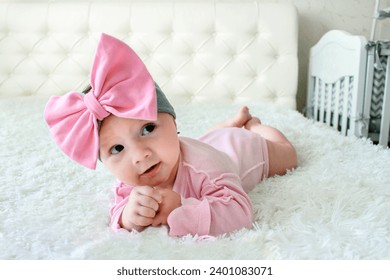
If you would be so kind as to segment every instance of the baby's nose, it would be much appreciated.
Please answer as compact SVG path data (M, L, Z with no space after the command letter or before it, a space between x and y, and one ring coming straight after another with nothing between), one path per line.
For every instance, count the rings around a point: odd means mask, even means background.
M147 148L143 147L138 147L134 152L132 158L133 164L137 165L141 163L145 160L149 158L151 155L151 150Z

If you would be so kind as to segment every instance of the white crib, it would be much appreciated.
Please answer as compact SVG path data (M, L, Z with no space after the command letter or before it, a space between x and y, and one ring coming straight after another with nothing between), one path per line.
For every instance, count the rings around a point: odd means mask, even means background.
M353 35L339 30L332 30L325 34L316 45L311 48L309 60L307 105L306 110L306 116L317 121L323 122L341 132L342 135L355 135L359 137L368 137L382 146L389 146L390 114L390 41L376 41L377 20L390 19L390 7L382 9L380 7L380 0L376 0L371 33L369 40L362 36Z
M369 41L363 36L352 35L344 31L332 30L325 34L316 45L311 48L310 54L306 116L324 123L340 131L342 135L355 135L359 137L368 137L384 146L388 146L390 121L390 73L390 43L381 41Z
M368 41L363 36L354 36L342 31L334 30L325 34L316 45L311 48L310 53L307 106L307 116L321 122L340 130L343 135L352 134L358 135L363 133L365 125L361 110L363 102L365 66L367 56L364 48Z

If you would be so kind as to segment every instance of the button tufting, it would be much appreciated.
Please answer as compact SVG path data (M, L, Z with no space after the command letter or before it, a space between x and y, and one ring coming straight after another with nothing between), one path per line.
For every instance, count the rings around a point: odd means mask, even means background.
M295 26L289 21L284 21L285 13L278 10L272 13L272 17L262 13L253 13L238 1L228 1L232 9L237 9L247 15L248 20L233 23L234 17L230 18L224 14L226 7L218 1L208 1L204 3L206 10L216 8L219 13L207 12L199 14L199 18L193 18L193 13L186 8L187 14L172 14L172 6L158 1L154 4L157 11L152 18L148 13L135 13L128 19L122 18L117 21L104 21L104 31L102 18L106 12L119 14L121 9L150 11L149 1L126 1L117 6L102 1L92 2L86 5L80 1L73 1L71 5L63 5L64 0L51 1L46 18L42 18L39 9L29 11L29 18L37 18L36 22L7 25L0 27L2 34L0 39L1 59L6 58L6 67L0 63L1 72L5 70L7 75L13 75L11 79L19 81L23 88L31 88L31 83L40 84L42 79L50 79L50 83L40 88L39 94L52 94L48 90L55 86L67 91L72 89L71 84L83 84L89 77L90 65L98 36L101 31L114 35L130 44L148 67L151 73L156 73L156 80L165 79L165 70L169 79L177 79L170 89L173 96L183 96L181 82L186 85L188 94L194 93L190 99L199 102L207 101L212 97L204 93L221 91L221 83L224 83L222 99L237 98L231 97L231 93L241 89L242 83L251 90L240 92L242 98L252 97L257 100L273 98L279 100L279 87L272 85L276 81L289 87L289 79L279 79L280 69L289 68L294 61L283 59L283 53L292 53L290 46L296 47L295 37L285 35L295 33ZM18 9L11 8L9 18L19 22ZM175 8L181 9L190 2L175 0ZM35 1L33 5L42 7L48 4L43 1ZM75 21L75 14L85 16ZM71 15L69 22L63 22L67 15ZM6 88L0 84L0 95ZM275 88L271 93L266 88ZM13 5L11 0L5 5ZM12 73L12 69L17 69L17 73ZM6 57L9 52L14 55ZM0 2L0 8L5 4Z

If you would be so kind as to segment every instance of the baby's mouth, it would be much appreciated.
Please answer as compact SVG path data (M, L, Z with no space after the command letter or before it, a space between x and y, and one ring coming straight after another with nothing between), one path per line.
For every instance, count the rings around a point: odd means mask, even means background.
M158 164L153 165L145 171L142 175L151 176L156 175L154 174L158 171L158 167L160 166L160 163L156 163Z

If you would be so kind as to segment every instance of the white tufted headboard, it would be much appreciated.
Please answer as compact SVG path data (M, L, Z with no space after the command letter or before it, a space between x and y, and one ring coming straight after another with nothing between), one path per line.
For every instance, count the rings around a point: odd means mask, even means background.
M271 102L287 108L295 109L298 68L297 51L297 12L291 4L267 3L255 0L225 1L201 0L185 1L181 0L87 1L10 1L0 0L0 97L34 95L38 96L59 95L71 90L81 90L87 85L90 67L99 34L105 32L125 41L140 55L155 79L174 104L211 102L256 103Z

